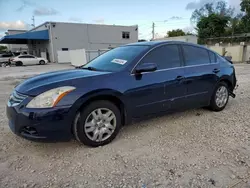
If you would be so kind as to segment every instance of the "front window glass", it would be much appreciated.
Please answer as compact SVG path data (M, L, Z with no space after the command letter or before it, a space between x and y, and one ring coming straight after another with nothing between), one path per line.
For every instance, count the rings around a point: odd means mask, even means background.
M166 45L158 47L157 48L153 50L145 56L141 62L142 63L153 63L157 64L157 68L158 70L172 68L179 67L181 66L181 62L179 54L179 50L177 45Z

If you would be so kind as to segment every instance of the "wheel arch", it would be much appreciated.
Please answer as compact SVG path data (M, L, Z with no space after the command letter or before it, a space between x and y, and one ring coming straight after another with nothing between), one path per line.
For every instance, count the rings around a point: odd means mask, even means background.
M77 110L78 111L82 110L86 106L90 104L91 102L99 100L106 100L111 102L115 104L119 109L121 113L122 121L122 125L126 124L127 120L127 114L126 105L124 101L122 99L122 93L109 89L105 90L97 90L87 93L81 97L75 102Z
M218 81L221 82L225 82L228 86L231 92L232 90L233 92L234 87L232 82L229 76L225 76L221 77L222 78Z
M20 60L16 61L15 64L17 66L21 66L25 64Z

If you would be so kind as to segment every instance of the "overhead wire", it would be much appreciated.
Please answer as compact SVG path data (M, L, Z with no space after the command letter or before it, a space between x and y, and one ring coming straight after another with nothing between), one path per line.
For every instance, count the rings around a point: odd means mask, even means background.
M175 26L179 27L181 24L185 24L188 22L186 21L191 19L189 18L183 18L177 19L179 18L174 19L168 18L170 19L162 20L154 21L154 22L146 24L147 23L143 24L142 24L138 26L139 30L144 30L144 31L149 29L153 29L153 27L156 28L162 28L166 27L167 30L167 27ZM144 38L150 36L148 35L152 35L151 31L150 33L146 34L140 34L140 38ZM153 23L153 26L149 26L149 25ZM149 27L146 27L147 26ZM140 29L141 28L143 29Z

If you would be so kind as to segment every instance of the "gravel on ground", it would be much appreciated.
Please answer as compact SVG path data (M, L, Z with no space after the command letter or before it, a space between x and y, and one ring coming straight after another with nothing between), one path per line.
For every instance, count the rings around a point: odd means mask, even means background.
M75 141L56 143L41 143L28 141L13 134L9 129L5 111L5 106L11 91L16 84L32 75L55 70L71 68L67 65L55 65L23 67L0 68L0 170L0 187L16 187L31 188L50 187L54 188L73 187L162 187L191 187L250 187L250 91L250 65L244 64L235 65L239 87L236 91L236 99L231 99L223 112L214 112L204 109L195 109L151 119L123 127L121 131L113 142L105 146L96 148L89 148Z

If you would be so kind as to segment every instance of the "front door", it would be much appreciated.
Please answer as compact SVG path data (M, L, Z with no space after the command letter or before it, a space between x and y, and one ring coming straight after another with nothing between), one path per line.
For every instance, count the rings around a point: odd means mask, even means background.
M157 72L143 73L139 75L131 75L127 83L129 84L131 89L125 92L125 94L129 99L131 101L128 101L130 107L131 107L130 111L132 112L132 117L138 118L146 115L153 114L158 112L163 111L164 95L164 83L163 72L159 73L156 71Z
M132 109L131 109L133 117L140 117L146 115L157 113L163 111L169 110L174 103L178 104L178 102L185 98L186 91L186 87L183 87L182 80L184 73L184 69L180 66L182 66L179 49L178 45L169 44L157 47L151 51L143 58L139 64L148 63L155 63L157 66L157 70L153 72L146 72L139 75L132 74L128 81L133 89L129 90L125 94L129 96Z
M22 62L23 62L24 65L29 65L33 64L33 60L32 56L28 55L24 55L20 57Z
M190 45L183 45L183 53L185 61L185 75L186 79L185 81L187 88L187 100L189 104L189 107L199 107L208 105L210 100L211 94L213 90L214 86L218 80L217 74L219 71L219 65L216 61L216 57L214 53L207 50L207 49L194 46Z
M28 59L29 64L33 65L38 63L38 61L36 57L31 55L27 56L29 60Z

